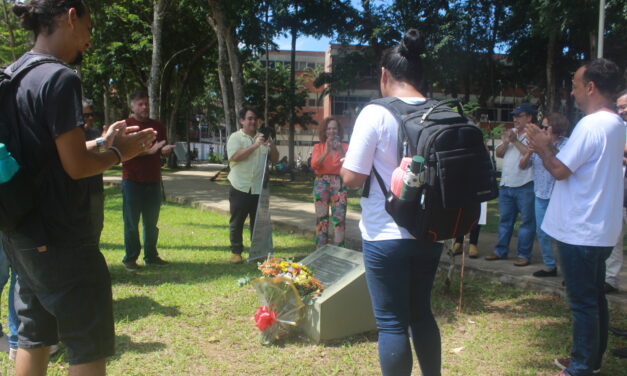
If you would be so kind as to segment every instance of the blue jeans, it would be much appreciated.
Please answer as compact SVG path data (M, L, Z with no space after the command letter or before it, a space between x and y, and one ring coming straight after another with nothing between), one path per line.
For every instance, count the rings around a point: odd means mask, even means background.
M412 375L412 356L409 338L411 338L423 376L439 376L441 371L441 343L439 329L431 310L431 292L442 249L441 243L421 243L413 238L381 241L362 241L367 282L377 326L379 332L378 347L381 371L384 376Z
M552 238L541 229L541 225L545 216L549 201L548 199L542 199L536 196L535 201L536 232L544 264L546 269L556 269L556 262L553 256L553 251Z
M123 262L127 262L136 261L140 254L141 249L138 226L141 215L142 220L144 247L144 260L149 262L155 260L158 256L157 250L158 230L157 226L162 198L162 192L160 182L148 183L144 183L127 180L122 180L123 204L124 240L126 253Z
M604 287L605 275L605 261L612 251L612 247L601 247L579 246L558 242L558 247L560 254L560 261L565 281L569 305L571 309L573 326L572 330L573 342L571 353L571 360L567 372L574 376L587 376L592 375L592 370L600 368L603 354L606 350L608 338L608 305L605 295Z
M521 217L521 221L518 232L518 239L517 256L524 259L530 260L532 252L536 225L534 211L534 207L535 195L533 189L533 181L516 188L501 186L499 193L499 211L500 217L498 229L498 240L494 253L503 258L507 258L509 250L509 245L518 214L520 213Z
M12 269L0 241L0 293L1 293L9 280L9 272L10 274L10 280L8 300L8 322L9 326L8 341L11 348L17 348L18 335L18 330L20 323L19 319L15 310L14 297L14 293L16 281L16 274L13 268ZM3 331L2 324L0 324L0 333L4 333Z

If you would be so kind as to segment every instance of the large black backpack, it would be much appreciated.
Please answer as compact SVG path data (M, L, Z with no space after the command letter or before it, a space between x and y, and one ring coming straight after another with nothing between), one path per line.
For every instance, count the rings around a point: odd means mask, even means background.
M16 83L30 70L36 66L47 63L60 63L60 61L50 57L42 56L35 56L26 60L18 66L14 64L4 69L0 69L0 142L5 144L7 149L15 159L21 167L10 181L0 184L0 231L9 232L16 229L28 216L33 214L38 205L44 171L44 167L36 170L26 167L22 147L22 143L26 130L20 126L17 113L16 92Z
M481 130L464 116L462 104L456 99L441 101L429 100L417 105L410 105L395 97L388 97L369 102L373 104L383 106L393 114L399 123L398 142L399 161L404 156L421 155L425 160L425 182L420 189L417 200L410 201L402 200L387 190L379 173L373 167L373 172L386 198L386 210L394 219L397 224L405 228L416 238L423 241L431 242L454 238L467 233L477 224L480 213L480 203L496 198L498 194L495 169L485 145ZM454 111L449 105L455 105L459 111Z

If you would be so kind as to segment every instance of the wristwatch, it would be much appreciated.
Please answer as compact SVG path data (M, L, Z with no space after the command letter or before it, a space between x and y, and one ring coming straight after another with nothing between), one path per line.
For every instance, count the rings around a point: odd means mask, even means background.
M97 149L99 150L97 151L103 151L103 148L105 144L105 139L101 137L99 137L95 139Z

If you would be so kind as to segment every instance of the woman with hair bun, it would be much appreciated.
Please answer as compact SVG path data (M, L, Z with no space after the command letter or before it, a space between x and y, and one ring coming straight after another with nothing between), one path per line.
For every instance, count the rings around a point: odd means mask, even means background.
M348 145L341 141L344 133L341 123L333 117L326 117L318 130L318 135L321 142L314 145L311 161L316 177L314 181L313 192L316 216L316 249L328 243L329 221L329 207L331 207L331 224L333 228L334 244L340 247L344 246L345 232L345 222L347 202L347 191L339 174Z
M439 376L441 367L441 343L439 329L432 312L430 298L434 279L442 250L441 243L424 243L414 238L403 228L398 226L385 209L385 198L377 182L370 184L369 196L361 198L362 214L360 225L367 282L379 333L378 346L381 371L384 376L412 375L412 364L411 339L423 376ZM393 114L382 106L371 104L363 109L357 118L341 174L347 188L354 188L364 185L374 167L382 177L388 189L393 171L399 164L397 148L399 124ZM406 32L400 44L385 51L382 57L380 87L383 97L397 97L406 105L419 107L427 101L420 89L423 85L423 67L421 55L424 51L424 40L417 30L412 29Z

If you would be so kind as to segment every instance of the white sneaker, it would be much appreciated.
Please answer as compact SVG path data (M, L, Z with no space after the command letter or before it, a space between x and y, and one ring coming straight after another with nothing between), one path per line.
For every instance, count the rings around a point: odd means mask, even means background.
M8 353L9 351L8 337L5 335L3 333L1 338L0 336L0 352L3 352Z
M52 355L53 355L59 351L59 345L57 344L53 345L51 345L49 349L49 354Z

